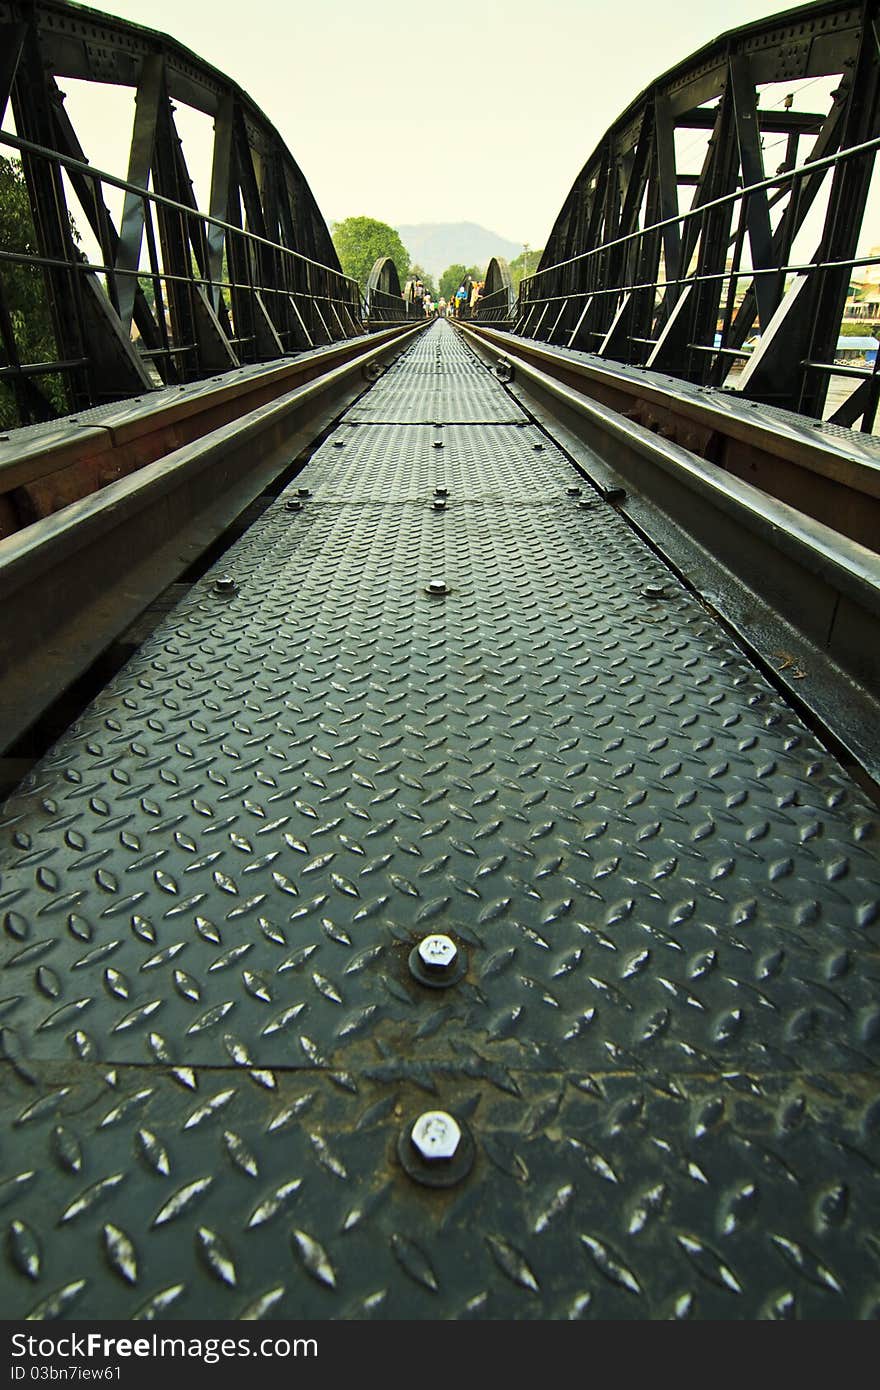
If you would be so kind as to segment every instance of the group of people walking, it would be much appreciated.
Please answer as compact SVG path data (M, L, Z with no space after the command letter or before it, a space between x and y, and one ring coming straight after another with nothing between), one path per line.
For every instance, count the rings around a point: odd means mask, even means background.
M484 286L485 281L473 281L468 277L448 300L442 296L436 299L420 279L408 282L406 289L406 297L410 300L415 316L422 312L426 318L442 317L459 319L468 316L468 310L472 313L479 299Z

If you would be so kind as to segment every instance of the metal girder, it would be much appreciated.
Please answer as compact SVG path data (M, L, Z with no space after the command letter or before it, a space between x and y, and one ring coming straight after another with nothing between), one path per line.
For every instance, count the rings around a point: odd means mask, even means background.
M878 102L877 0L822 0L723 35L658 79L612 125L580 172L560 212L535 275L522 280L515 324L523 335L596 352L627 363L644 363L698 383L723 384L751 333L784 332L776 349L743 373L739 384L760 399L820 415L831 373L851 265L856 260L880 121ZM811 287L796 313L777 314L785 289L807 268L792 263L792 249L822 188L831 183L830 203ZM823 76L838 79L822 112L818 98L801 112L773 92L762 99L765 84L789 82L794 90ZM699 175L677 154L676 131L712 130ZM786 153L777 168L764 168L764 135L782 135ZM861 404L863 429L874 414L874 380L854 392L852 409ZM692 187L694 197L679 211L681 190Z
M242 361L258 361L361 333L359 288L342 274L329 232L303 176L273 126L239 87L167 36L91 11L72 13L60 0L41 0L25 6L0 2L0 107L11 94L18 133L0 135L0 144L23 158L37 236L37 255L22 250L6 275L22 264L37 265L45 281L57 342L57 363L23 362L16 343L5 351L16 378L15 396L23 401L25 375L63 371L73 405L81 407L149 389L155 384L194 379ZM92 167L62 103L64 77L135 88L136 106L126 178ZM211 195L207 212L198 208L174 120L173 103L184 102L215 118ZM63 192L69 179L99 249L97 262L85 261ZM125 196L118 229L108 211L108 185Z

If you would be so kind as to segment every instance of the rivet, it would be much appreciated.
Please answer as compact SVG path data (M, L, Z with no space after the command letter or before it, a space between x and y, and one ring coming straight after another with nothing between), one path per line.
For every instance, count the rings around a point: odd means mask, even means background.
M231 576L225 576L215 579L213 586L213 590L215 594L225 596L231 596L238 592L238 585L235 579Z

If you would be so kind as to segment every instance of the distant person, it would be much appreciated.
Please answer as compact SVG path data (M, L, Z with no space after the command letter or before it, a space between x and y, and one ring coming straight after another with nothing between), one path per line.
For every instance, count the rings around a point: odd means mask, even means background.
M471 313L473 313L481 296L483 287L485 282L474 281L471 286L470 305Z
M417 317L421 315L424 311L424 306L425 288L421 280L417 279L414 286L413 298L414 300L414 310Z
M461 318L463 310L467 300L467 292L463 283L459 287L455 294L455 318Z
M434 304L431 296L429 293L425 295L424 306L425 317L429 318L433 317L434 309Z
M438 301L437 306L437 313L438 317L445 317L447 313L447 302L445 297L441 296Z

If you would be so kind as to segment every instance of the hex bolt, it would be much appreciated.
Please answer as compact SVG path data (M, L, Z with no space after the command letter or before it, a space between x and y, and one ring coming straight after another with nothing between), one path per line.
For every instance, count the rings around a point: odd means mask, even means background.
M457 956L457 948L453 940L447 935L438 933L430 935L422 939L417 948L420 959L428 969L448 969L454 964Z
M566 488L566 494L571 497L577 497L581 495L582 489L577 486L570 486Z
M448 496L448 488L445 486L436 486L434 490L435 496L444 498Z
M299 498L307 498L311 496L311 490L307 487L299 487L297 490Z
M453 1157L461 1138L461 1131L457 1121L446 1111L429 1111L420 1115L413 1124L411 1132L411 1142L426 1162L447 1161Z
M295 499L288 499L285 505L288 512L298 512L302 510L302 501Z
M341 440L333 441L333 447L339 449L345 447L345 442Z
M225 576L215 579L213 586L213 592L218 595L223 596L231 596L238 592L238 585L235 579L231 576Z
M430 595L436 597L448 595L449 591L448 587L443 579L431 579L426 586L425 592Z
M536 451L542 451L544 447L543 442L537 442L533 444L533 449Z
M444 447L443 441L436 440L432 442L435 449L440 449Z
M642 590L643 597L650 599L663 599L666 595L665 588L659 584L647 584Z
M436 512L440 512L442 513L446 511L446 503L445 499L435 499L432 504L432 509Z

